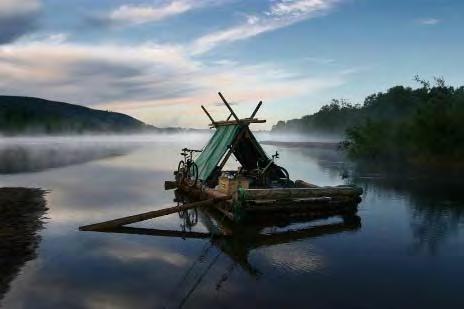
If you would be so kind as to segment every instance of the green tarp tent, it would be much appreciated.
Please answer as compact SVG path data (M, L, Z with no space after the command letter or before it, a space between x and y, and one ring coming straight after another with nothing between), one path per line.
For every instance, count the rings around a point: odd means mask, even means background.
M218 127L215 133L210 140L200 155L195 162L198 167L198 179L205 181L211 175L218 164L234 140L240 129L240 125L230 125L228 126L224 126Z
M216 131L200 155L195 162L198 167L199 180L206 181L212 175L223 157L229 149L229 147L235 142L242 130L245 130L235 145L233 152L234 155L244 169L249 170L255 169L257 166L257 161L262 166L268 163L269 159L264 151L248 127L249 126L234 125L218 126Z

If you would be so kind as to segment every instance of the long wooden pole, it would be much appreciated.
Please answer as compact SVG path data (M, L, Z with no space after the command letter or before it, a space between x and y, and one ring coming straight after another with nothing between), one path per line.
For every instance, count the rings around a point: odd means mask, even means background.
M217 202L221 200L230 199L229 195L224 197L212 198L207 200L196 202L186 204L178 206L152 211L144 213L121 218L103 222L84 226L79 227L79 230L83 231L102 230L110 229L146 220L167 215L194 208L199 207L205 207L214 205Z
M229 110L237 122L240 122L240 120L231 107L224 97L221 93L222 92L218 92L218 94L222 100L223 102Z
M253 112L250 118L253 119L256 115L258 111L262 104L262 101L260 101Z
M203 105L201 105L201 107L208 117L212 123L214 126L215 124L215 122L211 115L209 113Z

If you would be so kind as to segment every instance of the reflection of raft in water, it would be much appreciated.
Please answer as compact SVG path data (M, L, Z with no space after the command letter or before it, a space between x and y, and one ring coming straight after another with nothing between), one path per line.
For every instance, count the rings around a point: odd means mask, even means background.
M186 239L202 239L209 240L211 246L215 247L222 253L231 258L233 262L252 275L259 275L260 271L249 263L248 258L250 252L254 250L292 242L346 232L355 232L361 227L361 218L354 213L350 212L333 216L325 215L323 220L321 217L311 219L301 212L299 216L260 216L254 219L253 224L245 224L228 220L221 211L213 208L193 208L178 213L182 222L182 230L165 230L123 226L113 228L93 230L99 232L144 235L163 237L176 237ZM188 201L189 196L182 195L181 191L177 191L175 200L180 205ZM197 222L201 222L208 232L198 232L193 230Z
M228 265L222 270L222 274L215 284L216 290L224 289L224 286L234 271L238 267L254 278L258 278L263 274L263 270L252 264L249 258L252 251L308 239L341 233L357 231L361 226L361 220L356 214L349 213L339 216L342 220L335 220L335 216L327 220L310 220L304 215L291 217L285 216L257 217L253 224L245 224L227 220L223 213L213 208L192 208L180 211L179 216L183 223L181 224L182 230L163 230L147 228L127 227L122 226L114 228L109 228L95 231L111 233L117 233L156 236L161 237L177 237L185 239L202 239L206 240L199 255L186 270L170 296L171 301L179 302L177 307L181 308L186 304L219 259L221 255L229 258ZM189 204L189 195L184 195L177 189L175 200L180 206ZM200 221L209 233L193 231L194 227Z
M206 109L201 106L211 121L210 127L217 129L202 151L185 149L181 151L185 159L179 162L178 169L174 172L176 181L166 181L165 188L170 190L176 188L194 202L173 207L81 227L80 230L94 230L111 229L133 223L199 207L214 208L231 220L237 222L246 219L252 219L283 216L288 217L304 215L313 218L356 212L362 189L354 186L319 187L300 180L292 181L286 169L274 163L279 154L269 157L260 145L249 128L250 123L262 123L266 121L254 118L261 105L261 101L249 118L239 119L235 112L220 93L218 93L231 114L225 121L215 121ZM237 171L223 171L224 166L233 154L241 166ZM197 159L193 160L193 152L202 152Z

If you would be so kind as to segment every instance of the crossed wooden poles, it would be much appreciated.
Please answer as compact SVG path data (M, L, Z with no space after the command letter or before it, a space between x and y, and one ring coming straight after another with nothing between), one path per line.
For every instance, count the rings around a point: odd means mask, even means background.
M230 112L230 114L225 121L215 121L211 115L206 109L203 105L201 107L211 122L210 127L216 127L230 125L241 124L260 123L264 123L267 121L254 118L256 115L262 104L262 101L259 102L252 114L249 118L240 119L227 101L224 97L221 92L217 92L223 102L226 106ZM230 120L233 116L234 120Z

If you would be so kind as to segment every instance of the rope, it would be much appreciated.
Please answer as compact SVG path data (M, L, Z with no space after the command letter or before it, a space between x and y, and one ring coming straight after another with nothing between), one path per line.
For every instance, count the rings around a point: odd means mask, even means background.
M176 291L181 287L184 282L187 282L187 279L197 264L201 261L207 256L208 252L214 245L213 238L218 235L211 232L211 237L209 238L209 242L205 243L202 250L201 254L197 258L187 270L179 281L179 282L173 289L169 295L170 299ZM180 303L179 308L182 308L193 293L199 285L205 276L209 271L218 259L223 252L219 252L209 265L207 267L204 273L200 275L200 276L194 284L193 286L184 297ZM223 214L221 219L216 223L220 226L223 221L227 217ZM206 247L207 243L209 245ZM163 307L166 308L166 306Z

